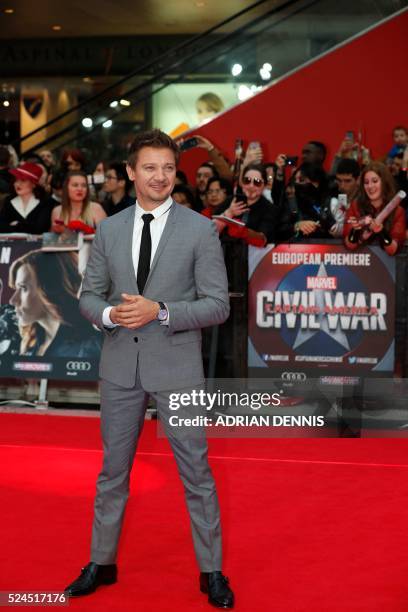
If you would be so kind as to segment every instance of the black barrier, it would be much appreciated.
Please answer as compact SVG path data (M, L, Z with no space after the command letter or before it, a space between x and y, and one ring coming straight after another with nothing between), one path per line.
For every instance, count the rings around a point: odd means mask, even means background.
M77 253L41 253L41 242L33 240L2 240L0 244L0 276L2 293L0 311L0 377L41 378L76 381L98 379L97 370L102 339L100 334L79 315L76 290L66 293L64 275L68 274L73 287L79 288L81 277L78 267L83 271L84 262L79 266ZM229 319L220 327L203 330L203 350L207 373L210 378L246 378L248 374L248 246L242 241L226 237L222 242L228 274L231 311ZM49 263L59 261L60 276L53 292L62 297L61 303L69 304L71 314L66 313L68 326L63 325L56 342L47 344L46 338L34 319L24 320L23 312L16 314L17 305L13 303L14 285L18 279L11 276L9 271L24 267L14 262L24 263L31 255L31 268L37 266L36 258L47 264L43 268L43 282L51 281L53 266ZM394 307L395 311L393 330L395 341L393 376L408 378L408 289L407 284L408 262L408 245L392 260L395 265ZM341 245L340 240L307 242L303 244L318 244ZM52 296L48 296L48 315L53 314ZM261 258L265 249L254 249ZM40 332L37 338L33 331L33 326ZM354 371L360 374L357 363ZM32 255L33 251L42 255ZM38 309L38 301L33 304Z

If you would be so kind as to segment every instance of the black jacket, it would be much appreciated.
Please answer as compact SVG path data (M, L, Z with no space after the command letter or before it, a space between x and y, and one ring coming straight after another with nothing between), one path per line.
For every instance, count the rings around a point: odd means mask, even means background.
M5 201L0 213L0 233L13 233L18 232L32 234L41 234L50 231L51 219L51 213L52 209L46 201L40 200L36 207L24 218L16 209L11 202L14 196L10 196Z

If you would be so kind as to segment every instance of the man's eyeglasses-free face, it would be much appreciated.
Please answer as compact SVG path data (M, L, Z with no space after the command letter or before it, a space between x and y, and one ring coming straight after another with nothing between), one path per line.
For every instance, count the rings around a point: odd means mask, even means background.
M209 189L208 191L207 189L207 194L212 195L219 195L221 193L225 193L225 189Z
M252 183L254 186L259 187L264 184L264 180L261 178L254 177L254 178L248 176L244 176L242 180L242 183L245 185L249 185Z

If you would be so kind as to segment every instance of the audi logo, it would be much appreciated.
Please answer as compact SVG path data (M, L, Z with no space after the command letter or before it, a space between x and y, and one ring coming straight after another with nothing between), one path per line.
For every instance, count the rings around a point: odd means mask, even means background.
M283 372L281 376L281 379L287 382L298 382L305 381L307 377L305 373L301 372Z
M72 371L89 371L91 368L91 363L86 361L69 361L71 362L67 362L66 366L67 370Z

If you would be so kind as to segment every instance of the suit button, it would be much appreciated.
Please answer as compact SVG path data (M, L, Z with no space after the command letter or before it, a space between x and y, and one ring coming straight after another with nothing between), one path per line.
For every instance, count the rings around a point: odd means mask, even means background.
M137 343L138 341L138 337L134 337L134 342Z

